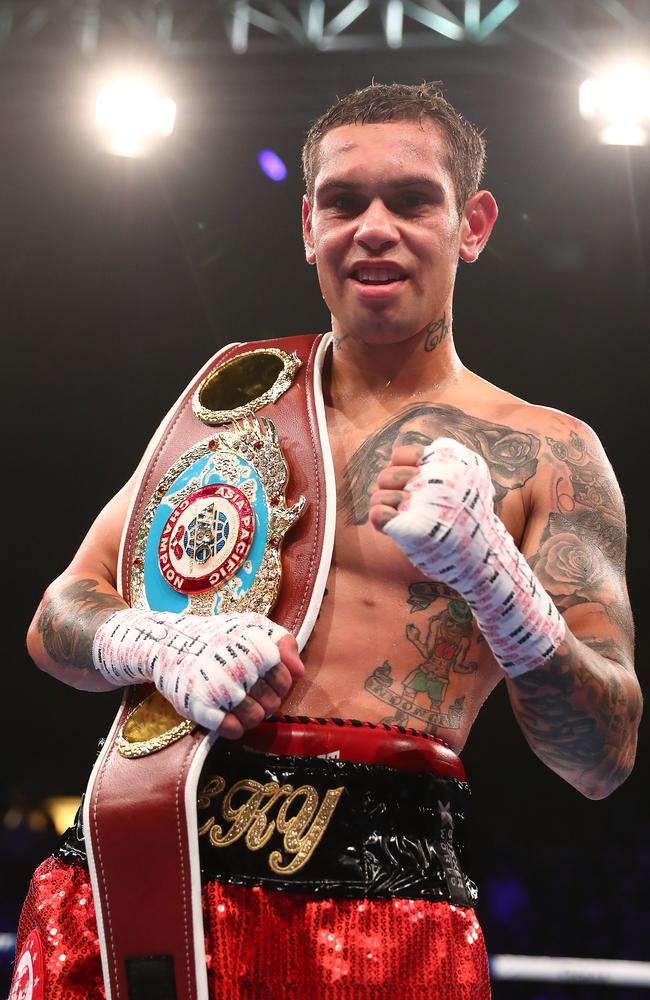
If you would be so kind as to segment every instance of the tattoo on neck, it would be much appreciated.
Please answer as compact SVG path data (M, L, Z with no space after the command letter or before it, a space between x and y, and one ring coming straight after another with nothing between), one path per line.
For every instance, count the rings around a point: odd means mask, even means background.
M427 328L427 335L425 339L424 346L425 352L432 352L449 335L451 328L451 316L447 320L446 311L441 318L430 324Z
M349 334L344 334L340 336L333 335L333 339L334 349L339 350L341 349L341 345L349 336Z

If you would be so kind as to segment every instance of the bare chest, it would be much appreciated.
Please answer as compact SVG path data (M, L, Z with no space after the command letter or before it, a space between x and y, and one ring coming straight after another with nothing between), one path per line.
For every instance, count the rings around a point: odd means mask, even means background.
M389 462L392 450L397 443L416 443L454 432L440 423L439 430L416 417L395 434L395 427L379 419L373 428L357 428L336 416L330 419L329 430L337 488L337 510L335 543L326 592L317 624L303 653L307 675L291 694L285 710L299 714L349 717L411 725L435 733L460 750L482 703L501 675L464 601L446 586L424 577L389 538L373 528L368 519L369 502L379 473ZM507 528L518 541L525 529L522 496L511 490L498 507Z
M371 496L377 487L377 476L389 465L393 449L400 444L426 444L438 437L447 435L455 437L453 424L446 427L442 413L436 427L431 426L431 421L414 419L397 431L391 421L371 429L356 429L345 419L330 414L328 425L336 482L337 507L336 532L333 568L353 572L364 572L369 578L410 577L415 572L390 539L373 529L368 520ZM498 514L518 545L525 530L525 510L522 493L518 482L510 489L495 481Z

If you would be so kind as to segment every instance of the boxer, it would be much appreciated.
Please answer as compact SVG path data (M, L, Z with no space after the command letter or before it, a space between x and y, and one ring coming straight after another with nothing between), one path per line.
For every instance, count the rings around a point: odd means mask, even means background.
M642 700L633 667L633 626L625 582L625 510L613 470L594 431L576 417L525 401L469 372L456 353L452 316L457 266L478 260L497 218L496 200L482 187L485 140L443 97L436 85L374 85L341 99L311 126L304 149L303 235L307 262L313 265L333 322L321 381L338 498L333 554L320 614L303 649L269 616L211 621L128 608L116 591L118 546L132 500L132 482L102 512L68 569L47 590L29 632L29 651L39 667L71 685L95 691L152 681L181 714L218 733L199 799L200 838L219 858L206 860L203 901L211 995L282 997L291 991L326 996L489 997L487 963L470 880L460 867L464 777L455 763L485 698L504 679L516 720L536 756L585 796L601 799L625 780L633 765ZM19 952L39 919L52 989L70 998L102 996L87 878L67 838L68 875L60 858L48 860L34 881L19 933ZM66 980L67 944L56 944L68 926L81 964ZM388 879L370 847L398 844ZM337 731L361 734L334 746L321 734ZM377 814L385 825L373 830L361 818ZM77 917L57 916L67 896ZM417 757L414 781L404 762ZM48 880L64 895L45 895ZM314 847L304 867L287 874ZM499 337L486 321L482 336ZM399 799L400 775L409 794Z

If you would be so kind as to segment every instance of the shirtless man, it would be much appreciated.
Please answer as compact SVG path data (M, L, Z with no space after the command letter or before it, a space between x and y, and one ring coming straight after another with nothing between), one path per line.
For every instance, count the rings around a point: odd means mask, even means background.
M473 263L486 245L498 213L493 195L480 188L484 156L483 140L431 87L375 86L341 101L311 128L304 153L306 184L302 221L307 261L317 267L321 290L332 315L333 345L324 375L327 424L336 474L338 505L334 552L322 611L301 659L294 638L270 628L241 633L258 672L228 704L208 704L215 685L197 694L163 664L152 674L150 649L126 669L114 652L104 622L125 605L116 590L116 559L133 485L127 484L101 513L69 567L48 589L29 632L29 651L39 667L75 687L93 691L152 678L181 711L233 740L281 708L287 714L398 723L440 736L459 754L480 708L495 685L505 678L512 707L526 740L542 761L589 798L603 798L625 780L633 765L642 698L633 669L633 626L624 575L626 534L623 502L613 471L594 432L578 418L516 398L463 367L453 340L452 299L458 261ZM501 578L513 592L498 604L514 614L515 628L504 629L490 591L498 574L479 565L495 547L501 552ZM464 546L474 516L478 517L482 554ZM512 635L518 631L524 645L513 654Z

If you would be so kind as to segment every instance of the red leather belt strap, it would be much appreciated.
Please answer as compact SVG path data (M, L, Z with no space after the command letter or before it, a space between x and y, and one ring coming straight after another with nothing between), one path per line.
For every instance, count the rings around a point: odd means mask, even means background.
M149 756L133 760L118 755L113 741L128 712L139 702L144 690L131 689L109 737L87 798L84 819L86 842L91 844L94 872L93 885L102 951L106 994L114 1000L137 1000L137 992L128 987L126 962L137 958L171 956L174 992L169 994L177 1000L190 1000L208 994L198 989L193 919L191 827L196 827L195 799L188 805L185 786L194 761L199 769L212 741L201 729Z
M202 765L215 736L199 730L146 757L125 760L116 750L116 737L128 713L151 689L140 686L129 689L91 776L84 804L84 827L97 914L107 1000L167 1000L208 1000L201 907L196 807L196 791ZM210 434L211 429L199 421L190 407L194 390L216 364L256 347L272 346L297 353L303 362L291 387L275 402L256 411L274 421L290 472L287 501L290 505L303 493L308 502L304 514L291 531L284 546L282 586L272 618L298 636L303 645L315 620L325 580L320 561L330 559L332 527L327 508L326 465L320 440L326 432L317 397L316 351L322 338L305 336L225 348L191 383L162 430L143 473L122 548L122 589L127 601L134 540L143 513L160 479L184 451Z

